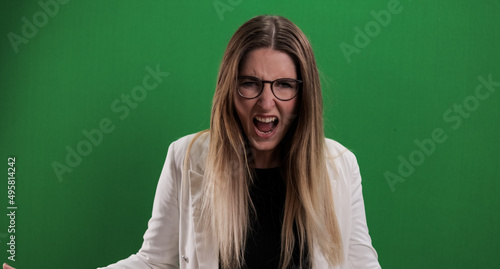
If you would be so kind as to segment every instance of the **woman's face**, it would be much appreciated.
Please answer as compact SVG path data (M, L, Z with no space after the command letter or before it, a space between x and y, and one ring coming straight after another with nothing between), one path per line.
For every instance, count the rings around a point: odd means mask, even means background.
M257 98L249 99L244 98L238 94L238 91L234 91L234 100L236 111L246 135L254 151L254 164L256 168L265 168L275 166L279 164L279 160L273 159L273 153L287 132L293 120L296 116L298 103L298 96L288 101L282 101L276 98L273 94L269 83L264 83L264 88L261 94ZM242 61L239 72L239 76L252 76L264 81L273 81L280 78L286 78L297 79L297 74L296 67L291 57L287 54L283 52L267 48L262 48L251 51L247 54ZM237 87L242 87L238 82Z

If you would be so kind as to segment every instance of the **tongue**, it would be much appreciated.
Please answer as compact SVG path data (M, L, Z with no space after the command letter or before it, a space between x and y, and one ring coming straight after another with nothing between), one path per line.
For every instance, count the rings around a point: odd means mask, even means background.
M265 122L256 121L255 126L256 124L257 129L262 132L270 132L273 128L274 122L264 123Z

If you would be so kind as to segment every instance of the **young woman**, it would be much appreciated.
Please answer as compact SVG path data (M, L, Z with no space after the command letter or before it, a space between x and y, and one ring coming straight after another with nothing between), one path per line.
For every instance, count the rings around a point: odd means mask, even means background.
M373 268L380 268L367 228L359 169L354 155L340 144L324 137L321 88L313 51L307 39L300 29L287 19L277 16L258 16L243 24L230 40L222 61L213 102L210 130L184 137L171 144L158 185L152 214L140 252L105 268Z

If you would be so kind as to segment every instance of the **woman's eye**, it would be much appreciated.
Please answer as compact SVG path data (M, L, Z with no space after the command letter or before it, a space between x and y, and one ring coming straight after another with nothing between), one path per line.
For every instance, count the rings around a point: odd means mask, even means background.
M278 87L281 88L293 88L293 86L290 82L282 81L278 83Z
M256 87L257 85L258 84L254 81L243 81L241 85L245 87L249 87L248 88L252 87Z

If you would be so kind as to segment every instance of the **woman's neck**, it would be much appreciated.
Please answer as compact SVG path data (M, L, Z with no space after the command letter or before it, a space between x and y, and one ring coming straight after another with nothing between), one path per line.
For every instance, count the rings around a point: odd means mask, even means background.
M253 154L254 158L251 164L251 167L256 168L262 169L269 168L274 168L279 166L281 162L279 157L279 153L278 150L266 151L257 151L253 150Z

